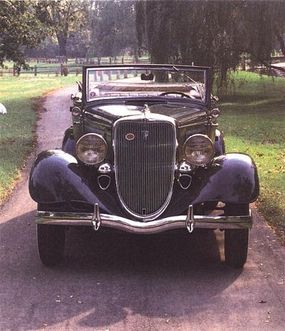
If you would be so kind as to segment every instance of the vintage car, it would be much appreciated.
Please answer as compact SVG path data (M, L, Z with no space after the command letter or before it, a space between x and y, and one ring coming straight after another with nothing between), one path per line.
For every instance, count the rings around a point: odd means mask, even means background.
M72 124L65 132L61 149L47 150L39 154L31 170L29 185L30 195L38 203L37 220L37 230L39 254L42 262L49 266L54 265L64 258L65 232L69 226L90 226L96 231L107 228L139 234L155 234L159 232L181 229L190 233L200 228L224 230L224 242L225 262L232 267L242 268L247 259L248 237L252 222L249 204L257 199L259 184L256 166L249 155L225 152L224 139L216 121L220 113L217 107L217 99L211 95L211 68L181 65L143 65L83 66L83 82L78 84L78 93L72 97L74 103L71 108Z

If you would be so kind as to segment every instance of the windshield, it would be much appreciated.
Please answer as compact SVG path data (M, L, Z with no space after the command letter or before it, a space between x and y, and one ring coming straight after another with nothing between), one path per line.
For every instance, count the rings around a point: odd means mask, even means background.
M127 66L117 67L112 66L108 67L95 67L86 69L85 89L86 97L86 101L89 102L104 97L141 97L162 96L166 98L186 98L198 100L204 103L206 102L206 94L205 89L207 76L206 75L206 69L192 67L166 66L146 66L140 67L135 66L125 67Z

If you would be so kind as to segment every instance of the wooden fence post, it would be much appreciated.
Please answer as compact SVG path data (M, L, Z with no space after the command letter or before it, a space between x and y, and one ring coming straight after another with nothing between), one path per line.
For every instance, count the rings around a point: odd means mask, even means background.
M103 73L100 69L100 71L98 71L100 81L103 81Z
M37 76L37 66L35 64L34 69L34 76Z

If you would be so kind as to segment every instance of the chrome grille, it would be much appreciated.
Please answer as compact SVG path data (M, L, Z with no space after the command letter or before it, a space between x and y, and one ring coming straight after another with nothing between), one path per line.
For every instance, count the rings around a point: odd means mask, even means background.
M119 197L125 209L134 216L146 220L154 219L164 211L170 200L172 191L174 174L176 146L176 134L175 125L170 121L155 121L144 118L133 120L120 120L115 124L114 139L115 166L116 180Z

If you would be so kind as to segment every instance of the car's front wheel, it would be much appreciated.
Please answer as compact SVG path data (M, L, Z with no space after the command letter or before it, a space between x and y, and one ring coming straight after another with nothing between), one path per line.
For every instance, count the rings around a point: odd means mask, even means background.
M246 262L247 258L248 249L248 245L249 229L225 229L224 244L225 262L230 266L236 268L242 268ZM225 215L230 216L249 215L249 204L236 204L234 205L226 205L225 211Z
M64 255L65 237L65 227L58 225L51 225L37 224L37 231L38 249L40 258L43 264L47 266L53 266L57 264L62 260Z

